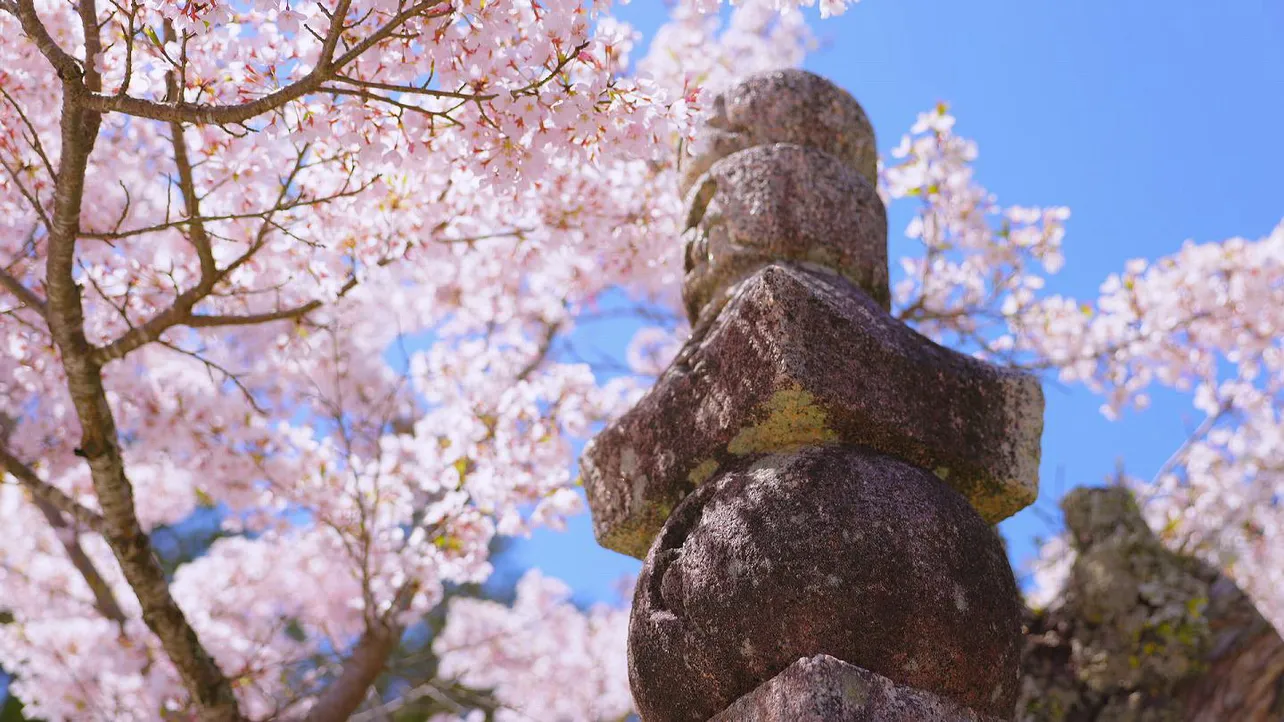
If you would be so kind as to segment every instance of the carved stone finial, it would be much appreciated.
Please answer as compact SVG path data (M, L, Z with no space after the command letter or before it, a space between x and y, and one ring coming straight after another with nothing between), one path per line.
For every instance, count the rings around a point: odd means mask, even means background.
M1061 502L1067 529L1076 548L1083 549L1121 534L1129 534L1143 539L1153 536L1132 493L1124 487L1080 487L1069 492ZM1158 539L1153 542L1158 547Z
M877 181L877 152L874 131L862 107L850 94L825 78L800 69L781 69L751 76L714 99L712 116L700 130L694 143L679 153L679 191L685 195L700 176L719 160L750 147L786 143L818 149L831 155L860 174L873 186Z
M699 131L693 148L679 154L680 188L686 198L684 301L692 323L703 312L716 313L735 284L772 261L793 261L836 271L860 287L886 308L889 304L886 213L877 192L875 135L862 108L849 94L823 78L801 70L782 70L751 77L715 98L713 117Z
M1238 709L1212 712L1219 694L1189 693L1208 664L1232 670L1236 641L1254 637L1253 628L1269 630L1271 625L1260 618L1238 589L1213 568L1167 549L1145 522L1134 496L1124 487L1080 488L1067 493L1061 504L1075 557L1057 605L1030 619L1025 676L1019 707L1023 718L1046 718L1039 710L1058 709L1069 719L1126 720L1254 720L1279 719L1250 713L1242 695L1230 705ZM1269 667L1257 656L1248 666L1261 670ZM1258 638L1270 650L1272 635Z

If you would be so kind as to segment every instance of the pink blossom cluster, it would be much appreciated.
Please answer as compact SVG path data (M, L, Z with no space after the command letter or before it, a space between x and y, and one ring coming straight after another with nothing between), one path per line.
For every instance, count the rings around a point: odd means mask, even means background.
M1187 393L1201 421L1151 480L1129 479L1144 502L1149 522L1172 547L1197 553L1224 568L1253 596L1262 612L1278 626L1284 627L1284 564L1284 432L1284 239L1284 222L1261 240L1235 238L1213 243L1186 243L1177 253L1153 261L1133 260L1103 283L1096 301L1084 302L1058 296L1042 299L1012 320L1019 346L1058 370L1062 381L1083 383L1106 397L1101 411L1112 419L1130 408L1146 409L1151 388Z
M1284 556L1284 479L1281 453L1284 443L1284 316L1284 224L1256 242L1240 238L1205 244L1186 243L1178 253L1152 261L1137 259L1102 284L1100 298L1090 302L1041 294L1045 275L1060 270L1067 208L999 207L992 195L974 181L970 164L978 154L974 143L953 134L954 119L943 105L921 116L884 167L882 192L887 200L908 198L920 204L905 233L923 244L923 256L901 259L905 277L896 287L896 313L925 333L988 357L1033 369L1056 371L1063 382L1083 384L1106 398L1101 412L1113 420L1129 408L1146 409L1152 386L1190 395L1192 406L1204 419L1152 479L1128 479L1139 494L1150 523L1174 549L1195 552L1230 572L1274 623L1284 627L1281 560ZM1032 604L1045 605L1054 601L1074 556L1064 538L1046 542L1033 564Z
M1006 357L1014 344L1006 332L1006 319L1034 302L1037 291L1043 287L1044 275L1058 272L1063 262L1061 244L1070 210L1063 207L1035 208L998 205L996 197L975 181L971 164L978 155L976 143L953 133L955 119L942 103L929 112L921 113L910 131L892 152L892 162L883 164L880 192L887 202L906 198L918 206L904 234L922 246L922 256L905 256L899 261L905 277L894 286L896 315L934 339L979 349L983 355Z
M620 720L632 710L624 651L627 635L628 611L599 604L583 612L570 602L570 588L533 570L519 581L516 600L511 607L488 601L458 598L450 603L449 624L432 646L439 657L441 674L477 689L490 690L500 706L494 718L502 722L535 719L562 720Z

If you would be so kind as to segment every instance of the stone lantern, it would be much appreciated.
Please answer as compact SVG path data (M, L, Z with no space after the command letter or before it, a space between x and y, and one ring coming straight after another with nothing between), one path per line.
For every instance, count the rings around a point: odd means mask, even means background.
M628 670L643 722L703 722L707 720L1008 720L1018 697L1021 600L995 525L1036 497L1044 398L1037 379L941 347L888 315L887 216L876 190L876 142L865 112L851 96L819 76L792 69L753 76L716 99L712 117L678 168L686 205L684 297L694 334L648 394L587 446L581 466L599 543L645 560L632 605Z

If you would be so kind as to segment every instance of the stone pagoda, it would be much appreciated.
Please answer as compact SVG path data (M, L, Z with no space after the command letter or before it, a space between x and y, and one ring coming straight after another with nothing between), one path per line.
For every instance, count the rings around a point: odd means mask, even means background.
M719 97L695 147L682 154L679 176L686 207L684 297L693 335L648 395L588 445L581 465L598 541L604 546L645 560L632 604L628 666L635 702L644 722L860 720L1011 720L1019 692L1020 601L1003 545L993 525L1031 503L1036 495L1044 396L1036 379L941 347L889 315L886 211L876 191L876 140L864 111L850 95L820 77L801 71L777 71L750 78Z

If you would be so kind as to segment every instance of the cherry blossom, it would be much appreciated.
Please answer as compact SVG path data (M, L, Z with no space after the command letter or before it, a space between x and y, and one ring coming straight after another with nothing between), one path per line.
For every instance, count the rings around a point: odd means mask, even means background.
M905 233L923 244L923 257L900 260L904 276L896 288L896 313L926 334L985 356L1038 371L1054 371L1061 382L1082 384L1105 397L1102 413L1114 420L1130 408L1145 409L1154 385L1189 394L1192 407L1205 418L1153 479L1123 478L1137 491L1150 523L1173 548L1198 554L1229 571L1275 624L1284 626L1279 559L1284 553L1280 446L1284 385L1280 278L1284 278L1284 225L1256 242L1240 238L1205 244L1187 243L1177 254L1152 261L1137 258L1102 284L1100 298L1090 301L1041 294L1046 276L1060 269L1068 208L1003 207L972 178L977 146L954 134L955 120L943 104L921 116L884 166L881 190L886 200L909 199L920 204ZM1074 556L1063 538L1045 543L1032 563L1033 583L1029 600L1038 607L1054 603Z
M923 256L899 259L903 277L894 287L896 315L934 339L976 349L984 355L1005 357L1012 344L1006 336L1006 318L1032 303L1047 274L1057 273L1063 262L1061 244L1070 210L1063 208L1000 207L995 197L975 181L971 164L979 153L975 143L954 133L955 119L941 103L932 110L921 114L891 154L892 160L883 164L880 192L886 202L907 199L918 206L904 234L922 245Z
M627 635L628 612L601 604L582 612L569 602L570 591L567 586L533 571L525 575L517 586L517 599L511 607L483 600L459 599L450 604L450 621L444 633L435 640L434 649L441 658L441 674L478 689L490 689L502 707L496 712L496 720L558 719L595 720L620 720L633 709L623 651Z
M1012 320L1018 346L1059 371L1062 381L1083 383L1106 397L1101 412L1114 419L1132 408L1145 409L1153 386L1190 394L1191 407L1204 418L1152 479L1125 478L1139 493L1149 522L1172 547L1197 553L1224 568L1252 595L1264 616L1284 628L1284 601L1279 594L1284 575L1278 560L1284 555L1284 444L1284 314L1284 222L1260 240L1237 238L1211 243L1186 243L1176 254L1151 261L1136 258L1102 284L1100 297L1089 303L1058 296L1041 299Z
M645 56L633 59L638 33L609 15L610 3L338 0L330 3L86 2L80 9L44 0L2 0L0 32L19 40L0 48L0 427L6 518L32 531L0 541L1 604L14 618L0 630L0 656L29 712L47 719L338 719L355 709L402 629L440 602L445 585L485 580L491 539L560 524L583 506L570 473L573 441L633 403L641 376L601 383L587 366L553 350L608 289L621 286L647 301L672 304L679 271L673 148L690 133L708 93L753 70L800 61L810 37L795 6L777 2L742 2L723 27L706 3L680 4ZM147 550L146 534L209 508L220 510L226 535L167 579ZM532 580L530 595L550 601L560 593ZM614 681L615 708L627 708L627 693ZM672 62L698 48L701 65Z

